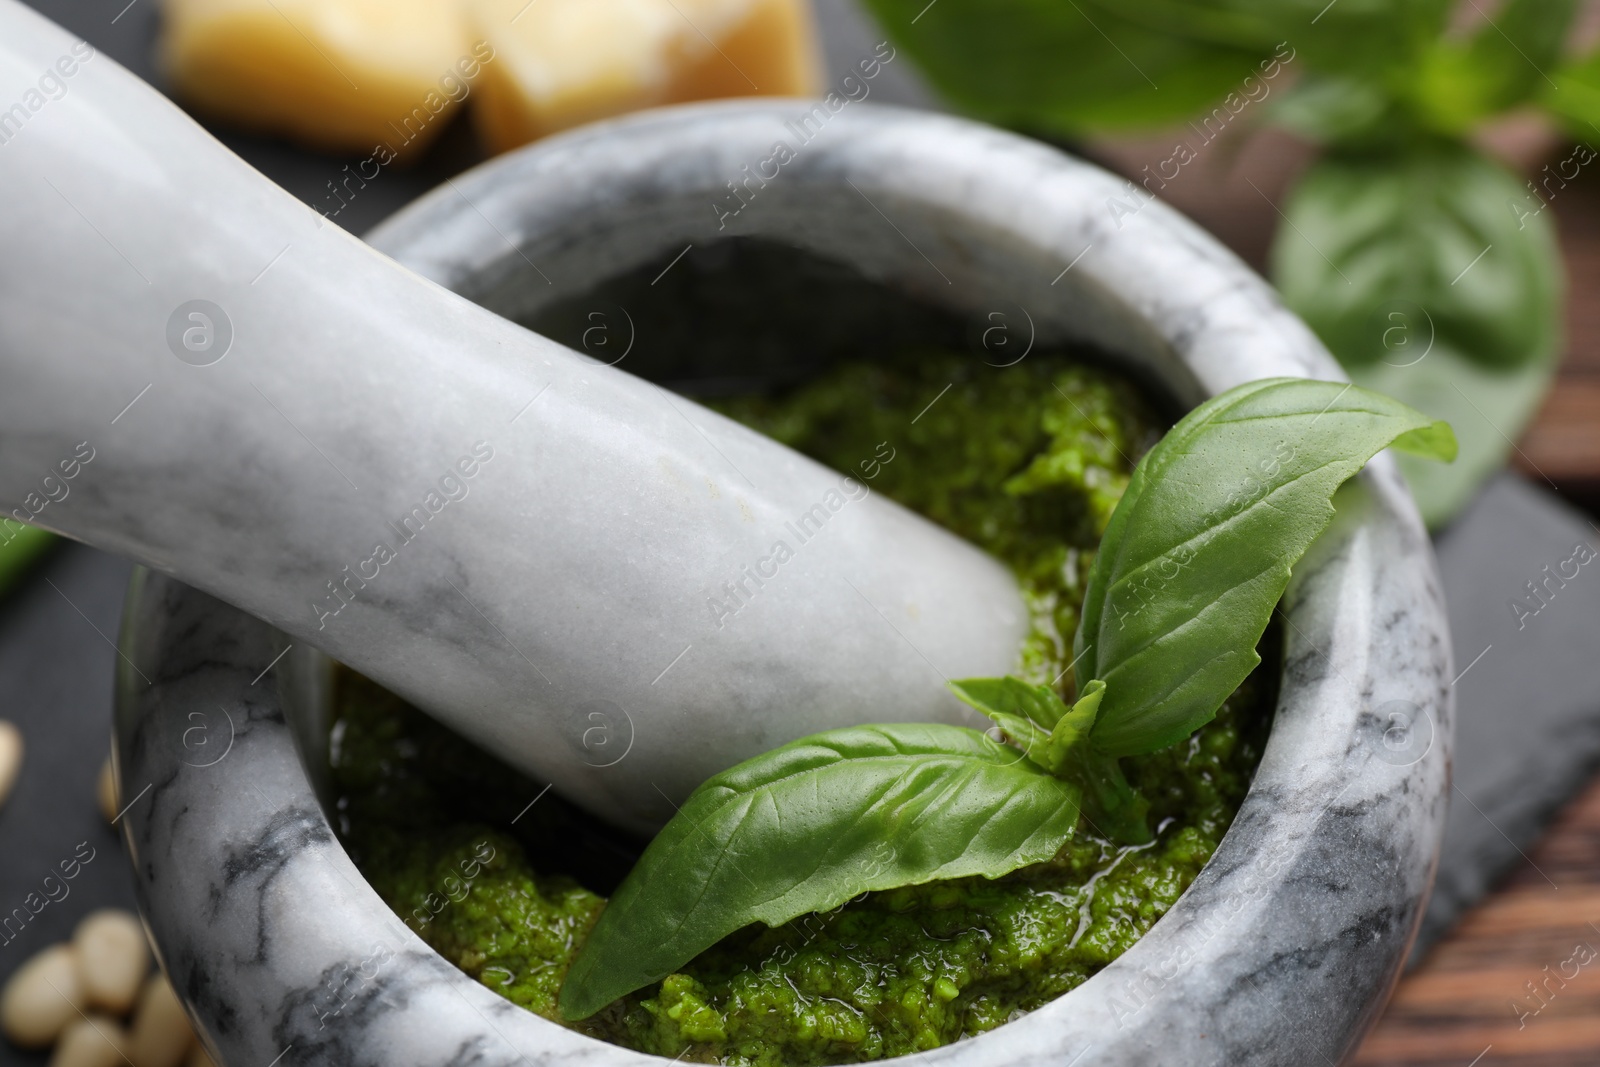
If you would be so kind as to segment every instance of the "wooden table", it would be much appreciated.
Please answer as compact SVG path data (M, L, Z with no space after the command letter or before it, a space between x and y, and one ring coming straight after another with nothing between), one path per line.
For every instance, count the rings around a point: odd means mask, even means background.
M1401 982L1380 1022L1352 1062L1366 1067L1508 1067L1591 1067L1600 1062L1600 784L1598 780L1570 805L1524 862Z
M1518 466L1531 477L1549 482L1554 488L1592 507L1600 493L1600 298L1600 203L1600 175L1593 182L1575 183L1551 204L1557 215L1562 247L1568 270L1567 350L1557 383L1536 420L1519 445Z
M1559 817L1523 862L1400 982L1382 1019L1351 1062L1366 1067L1590 1067L1600 1066L1600 779ZM1553 201L1569 276L1567 349L1556 386L1512 459L1516 468L1594 514L1600 510L1600 297L1600 174L1598 170L1573 183ZM1271 131L1215 142L1161 194L1262 271L1287 188L1311 159L1305 146ZM1127 176L1171 154L1174 136L1096 144L1089 153ZM1540 147L1512 137L1507 154L1533 161Z

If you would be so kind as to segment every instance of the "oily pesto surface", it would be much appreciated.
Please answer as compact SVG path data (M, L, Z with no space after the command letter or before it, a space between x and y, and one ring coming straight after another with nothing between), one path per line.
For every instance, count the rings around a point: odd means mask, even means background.
M927 1049L993 1028L1066 992L1117 957L1169 909L1209 859L1243 799L1266 736L1271 678L1258 670L1204 729L1172 748L1123 762L1130 780L1150 801L1156 841L1139 849L1110 846L1087 825L1054 859L994 880L971 878L868 894L833 912L734 934L661 983L617 1002L576 1028L635 1049L685 1060L771 1067L865 1061ZM1072 363L1036 356L1003 370L961 355L923 354L874 365L845 364L789 396L725 401L721 409L944 524L1005 560L1017 571L1034 612L1035 632L1024 652L1024 674L1072 687L1067 662L1090 555L1138 457L1160 433L1129 386ZM363 679L345 674L331 750L341 836L376 889L414 930L462 970L513 1001L555 1021L560 981L605 901L643 847L598 823Z

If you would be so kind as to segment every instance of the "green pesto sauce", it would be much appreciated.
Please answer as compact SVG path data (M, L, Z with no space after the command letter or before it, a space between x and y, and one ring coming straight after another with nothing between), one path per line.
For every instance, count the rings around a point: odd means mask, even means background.
M1214 722L1171 749L1123 761L1130 781L1150 800L1154 844L1123 849L1099 840L1086 827L1052 860L992 881L978 877L868 894L834 912L734 934L661 983L611 1005L576 1029L635 1049L684 1060L767 1067L858 1062L928 1049L993 1028L1072 989L1118 956L1170 908L1211 856L1244 797L1266 736L1271 677L1260 671L1228 700ZM1023 653L1023 673L1073 689L1068 666L1088 562L1138 457L1160 437L1159 425L1130 385L1065 360L1036 356L1003 370L957 355L911 354L883 364L846 364L786 396L741 398L719 404L726 413L860 480L987 549L1016 569L1034 615L1034 631ZM565 803L362 678L343 675L331 754L341 834L365 876L410 927L463 971L514 1002L554 1021L561 978L615 885L643 847Z

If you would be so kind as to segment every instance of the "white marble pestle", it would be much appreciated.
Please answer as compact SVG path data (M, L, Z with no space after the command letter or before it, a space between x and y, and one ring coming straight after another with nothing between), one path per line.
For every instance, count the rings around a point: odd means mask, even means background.
M870 491L873 455L848 479L661 388L561 347L416 276L324 220L244 164L149 86L14 0L0 0L0 115L0 511L177 576L355 667L603 817L642 831L659 824L699 781L738 760L808 732L858 721L966 720L943 681L1012 668L1027 619L1012 577L979 551ZM136 678L156 665L125 663Z

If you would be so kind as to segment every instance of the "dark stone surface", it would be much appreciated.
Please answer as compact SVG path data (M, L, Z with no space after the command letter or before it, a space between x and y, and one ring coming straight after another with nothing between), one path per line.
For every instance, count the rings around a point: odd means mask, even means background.
M1600 631L1600 559L1578 566L1575 578L1549 577L1543 567L1560 568L1579 544L1600 550L1600 534L1588 518L1544 490L1511 475L1501 475L1436 543L1450 615L1457 673L1458 729L1452 806L1435 891L1420 934L1422 943L1432 940L1512 866L1531 862L1524 855L1551 814L1588 779L1600 763L1600 657L1596 657L1595 634ZM1528 582L1546 583L1543 606L1528 593ZM1515 599L1529 605L1519 611L1511 606Z
M0 606L0 716L17 724L24 737L24 762L16 787L0 813L0 915L24 907L31 892L45 898L40 882L86 841L95 856L67 885L68 895L44 905L14 940L0 946L0 982L35 952L69 937L77 921L94 909L107 906L134 907L133 885L121 843L98 810L94 784L110 748L112 685L117 654L109 642L115 639L130 565L91 549L71 544L54 551ZM0 1039L0 1065L45 1064L46 1055L24 1055Z

